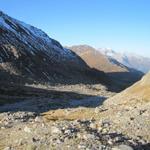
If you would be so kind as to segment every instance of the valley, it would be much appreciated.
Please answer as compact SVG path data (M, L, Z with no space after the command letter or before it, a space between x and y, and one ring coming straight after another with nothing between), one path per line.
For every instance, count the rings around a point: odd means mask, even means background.
M135 99L128 103L116 105L118 104L113 100L109 103L111 97L116 95L116 93L107 91L102 85L93 85L91 86L79 85L69 87L65 86L57 87L55 90L49 87L49 89L45 87L50 95L38 97L31 96L31 97L16 103L7 104L0 106L0 127L1 125L0 133L1 137L0 148L3 149L8 147L12 149L70 149L73 145L74 149L83 149L87 148L91 149L96 148L109 149L113 149L121 147L132 149L149 149L149 142L150 138L148 133L150 128L149 123L150 118L149 117L149 101L141 102Z
M64 47L57 41L51 38L42 30L15 19L0 11L0 150L135 150L150 150L150 73L145 74L140 71L125 65L113 57L111 58L90 46L84 45L68 46Z

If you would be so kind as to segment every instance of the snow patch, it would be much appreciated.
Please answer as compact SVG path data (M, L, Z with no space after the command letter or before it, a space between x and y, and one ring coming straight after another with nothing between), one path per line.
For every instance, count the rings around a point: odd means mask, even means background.
M75 59L76 57L77 56L73 54L71 50L64 48L61 47L57 41L55 43L54 41L56 40L51 39L46 33L41 30L37 28L27 24L23 22L12 18L7 15L3 14L0 17L0 27L1 27L13 32L24 44L28 45L29 49L26 49L30 51L33 56L34 54L33 50L45 51L43 52L49 56L49 57L53 56L53 57L57 56L57 58L62 60L71 59ZM25 31L23 32L19 30L21 28L23 30ZM8 21L8 22L6 21L7 19ZM10 22L11 24L8 23ZM24 33L25 32L27 33Z

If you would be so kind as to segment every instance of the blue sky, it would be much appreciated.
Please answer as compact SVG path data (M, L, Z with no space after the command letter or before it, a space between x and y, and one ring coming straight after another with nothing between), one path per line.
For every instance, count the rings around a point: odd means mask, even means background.
M63 45L67 45L88 44L97 48L102 47L111 48L117 51L126 51L139 54L150 57L150 0L21 0L0 0L0 9L9 15L15 18L40 28L46 32L49 36L59 41Z

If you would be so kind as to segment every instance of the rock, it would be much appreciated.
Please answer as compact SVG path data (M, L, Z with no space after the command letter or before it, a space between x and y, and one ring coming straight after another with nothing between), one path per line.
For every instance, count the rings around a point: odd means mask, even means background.
M103 128L102 130L102 134L103 132L104 134L108 132L108 129L107 128Z
M19 139L18 143L18 147L19 146L23 145L23 139Z
M65 130L64 133L70 135L71 134L71 130Z
M51 129L52 134L61 134L62 133L61 129L58 128L54 126L52 126Z
M36 150L36 146L34 145L27 145L26 150Z
M121 145L117 146L111 149L114 150L132 150L134 149L130 146L126 145Z
M46 124L42 123L42 127L45 127L45 125Z
M9 123L10 122L5 122L6 127Z
M11 150L11 147L7 147L2 150Z
M83 138L86 140L91 139L95 139L95 136L92 134L87 134L83 135Z
M97 130L99 131L99 132L103 130L103 129L100 125Z
M26 126L24 129L25 132L30 133L31 133L31 129L30 128Z
M38 116L35 118L35 122L42 122L42 117Z
M84 145L78 145L78 148L81 149L85 149L87 147Z
M90 123L90 128L95 129L97 128L97 124L93 123Z
M107 143L111 145L113 145L113 143L112 139L109 139Z
M77 136L78 138L82 138L81 132L80 134L78 131Z
M114 138L114 141L117 142L123 142L123 138L120 136L118 136Z
M5 127L1 127L1 129L5 129Z
M62 143L61 140L57 139L56 142L57 144L61 144Z
M110 126L110 124L111 124L109 120L106 120L102 122L103 127L107 127L106 128Z
M97 115L100 111L98 107L96 107L94 111Z

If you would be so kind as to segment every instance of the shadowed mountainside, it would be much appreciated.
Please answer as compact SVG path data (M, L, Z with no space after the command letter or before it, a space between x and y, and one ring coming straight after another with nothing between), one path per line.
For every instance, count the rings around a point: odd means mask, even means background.
M3 82L6 77L12 80L16 76L19 80L20 83L25 80L29 80L33 82L42 82L40 83L46 82L52 84L59 84L57 83L65 84L88 83L92 83L96 82L100 83L106 80L106 76L104 72L93 69L87 66L87 64L77 55L68 49L62 47L60 43L57 41L48 37L48 35L41 30L34 27L12 18L0 11L0 65L1 79ZM18 80L14 80L16 83Z

